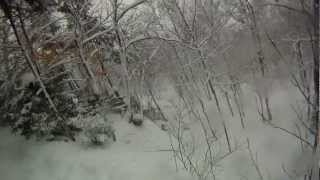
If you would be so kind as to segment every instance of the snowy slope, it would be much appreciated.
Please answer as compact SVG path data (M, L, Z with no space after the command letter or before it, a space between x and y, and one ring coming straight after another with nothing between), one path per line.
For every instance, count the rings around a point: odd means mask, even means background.
M147 120L143 126L139 128L129 124L115 115L113 118L117 137L117 142L107 147L101 148L85 148L83 145L58 142L51 143L43 142L26 141L20 137L13 137L8 130L0 129L1 140L0 145L0 180L86 180L183 180L193 179L186 173L181 170L177 171L175 165L172 155L169 151L160 151L158 150L169 149L170 143L168 135L151 122Z

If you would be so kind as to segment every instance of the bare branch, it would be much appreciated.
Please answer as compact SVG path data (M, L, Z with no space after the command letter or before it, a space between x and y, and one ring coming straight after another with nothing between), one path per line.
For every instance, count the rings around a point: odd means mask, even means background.
M116 21L118 22L127 12L136 7L139 6L139 5L144 3L148 1L146 0L142 0L138 1L132 4L125 8L126 9L122 11L120 15L119 14Z

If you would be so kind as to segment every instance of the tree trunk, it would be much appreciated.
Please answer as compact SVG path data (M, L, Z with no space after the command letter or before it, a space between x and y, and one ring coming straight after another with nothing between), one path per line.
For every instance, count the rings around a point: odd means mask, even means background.
M313 6L314 10L314 20L313 24L314 28L314 32L313 45L313 53L314 67L313 71L314 91L314 108L313 115L312 119L315 125L316 130L316 134L314 140L314 146L313 150L315 154L315 160L313 174L313 179L315 180L319 180L320 179L319 172L319 152L320 154L319 147L319 133L320 129L319 124L319 0L314 0Z
M314 91L314 106L313 121L315 124L315 128L317 128L317 135L319 135L319 126L318 128L319 122L319 0L314 0L314 30L313 49L313 53L314 67L313 71ZM315 138L315 148L316 148L319 142L319 137Z

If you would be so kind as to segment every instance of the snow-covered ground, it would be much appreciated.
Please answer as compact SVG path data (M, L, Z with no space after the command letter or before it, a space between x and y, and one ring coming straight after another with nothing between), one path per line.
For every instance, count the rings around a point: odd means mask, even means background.
M89 148L79 144L74 144L59 142L50 143L42 142L27 141L21 137L13 136L8 130L2 129L0 131L1 142L0 143L0 179L3 180L97 180L183 180L193 179L187 173L181 170L176 171L176 167L171 152L166 150L170 149L170 142L167 134L150 121L146 121L142 127L136 127L126 122L116 115L113 118L117 137L117 142L103 148Z
M183 170L181 165L176 166L170 147L171 142L168 133L147 119L142 127L136 127L122 119L117 115L109 115L116 130L117 142L103 148L86 147L78 143L46 142L27 141L21 137L12 135L7 129L0 129L0 180L7 180L105 180L180 180L196 179ZM259 178L251 160L245 145L246 138L250 139L252 149L264 177L271 180L283 180L290 179L287 173L294 172L293 176L297 177L304 171L309 157L307 152L301 152L298 139L278 129L273 128L261 122L256 111L256 103L253 89L248 86L244 85L244 106L246 114L245 122L246 128L242 129L238 115L231 116L227 108L223 106L223 118L226 122L233 148L238 144L242 145L232 154L219 163L215 171L216 178L222 180L245 179L254 180ZM273 123L296 133L295 125L298 121L291 105L302 99L295 89L291 87L280 86L270 91L270 100L273 117ZM220 139L213 147L219 151L226 152L226 145L223 132L219 124L220 120L213 102L206 102L209 117L214 123ZM196 141L196 147L200 150L206 147L200 125L186 116L187 132L192 133ZM162 107L168 117L172 120L174 109L169 105L177 96L169 87L166 92L157 96Z

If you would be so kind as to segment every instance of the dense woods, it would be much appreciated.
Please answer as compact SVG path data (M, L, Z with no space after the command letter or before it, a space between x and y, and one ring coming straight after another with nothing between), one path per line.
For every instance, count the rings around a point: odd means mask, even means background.
M255 113L255 121L259 121L267 127L271 127L296 140L302 154L312 154L312 160L305 163L303 172L290 172L283 166L283 171L292 179L315 180L319 179L319 136L319 0L132 0L128 1L108 0L0 0L0 124L27 138L52 141L76 141L83 132L92 144L103 145L106 139L116 141L115 129L110 122L110 114L118 114L129 123L138 127L143 126L145 119L150 120L179 142L177 147L171 146L175 161L179 161L185 170L198 179L215 179L219 163L244 147L259 179L268 179L258 160L251 137L244 135L241 140L236 139L238 131L249 132L251 125L250 120ZM298 100L294 103L288 102L295 120L281 115L272 96L273 92L281 87L288 87L287 93L296 92L292 97ZM192 122L200 126L202 148L197 149L190 133L186 132L194 129L183 126ZM292 124L281 123L282 117ZM167 93L171 87L174 95ZM252 99L248 105L248 93ZM216 145L221 146L220 151L216 150Z

